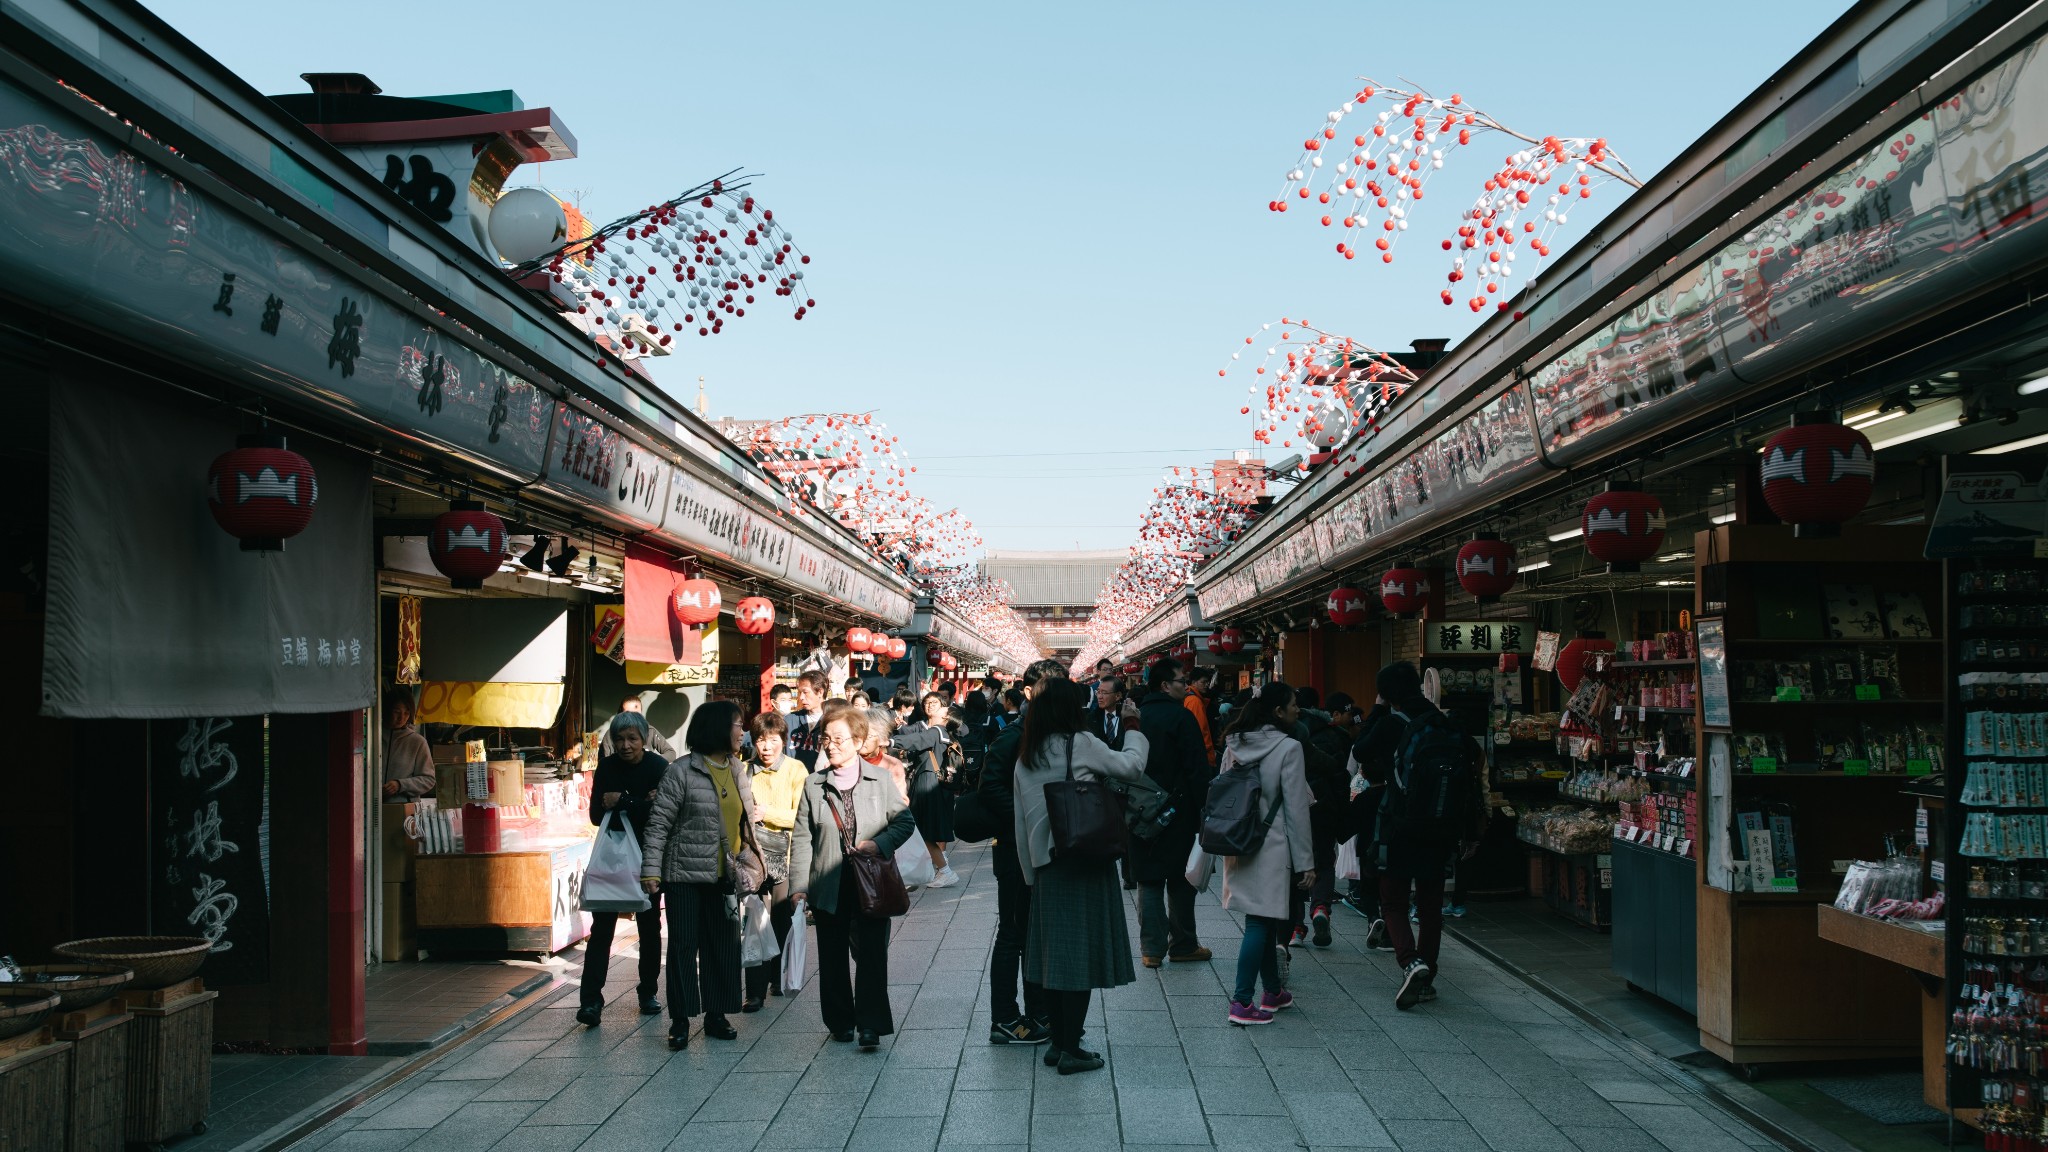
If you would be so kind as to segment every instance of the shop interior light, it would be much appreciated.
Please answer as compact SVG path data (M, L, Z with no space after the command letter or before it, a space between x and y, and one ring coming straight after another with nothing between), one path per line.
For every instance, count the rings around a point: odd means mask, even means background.
M1722 525L1734 522L1738 518L1736 513L1732 511L1725 511L1727 512L1716 513L1710 516L1710 522L1715 525Z
M1659 587L1665 587L1688 586L1693 585L1695 581L1688 579L1666 579L1656 581L1655 585Z
M564 547L560 553L546 560L546 568L556 576L563 576L568 573L575 560L580 554L580 550L572 544L567 543L565 538Z
M1516 564L1516 570L1520 573L1526 573L1549 567L1553 564L1549 557L1545 556Z
M1548 540L1553 543L1557 543L1577 538L1583 535L1583 523L1577 520L1551 526L1547 531L1546 535ZM1522 569L1527 571L1527 566L1523 564Z
M542 574L545 570L550 543L548 536L536 536L534 545L525 555L520 562L524 567L537 574Z
M1842 422L1847 426L1859 429L1864 429L1913 414L1918 409L1908 401L1900 401L1888 408L1875 407L1844 417Z
M1879 451L1925 437L1948 431L1962 426L1965 412L1964 402L1961 398L1949 397L1934 403L1919 406L1912 414L1896 422L1884 425L1872 439L1872 451Z
M1997 455L2048 444L2048 433L2042 434L2007 442L1973 451L1973 455Z
M1695 554L1693 550L1684 550L1660 555L1654 559L1659 563L1671 563L1694 558Z
M2017 394L2021 396L2034 395L2048 390L2048 373L2044 373L2021 383L2016 390Z

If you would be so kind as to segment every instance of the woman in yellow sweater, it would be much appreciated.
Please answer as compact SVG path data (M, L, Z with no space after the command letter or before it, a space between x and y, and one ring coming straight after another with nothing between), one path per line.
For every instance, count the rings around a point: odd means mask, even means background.
M757 836L772 884L768 898L771 924L779 947L785 945L793 922L792 889L788 873L792 832L808 771L800 761L786 755L788 728L784 717L772 709L755 716L750 724L754 757L749 766ZM746 993L741 1012L752 1013L762 1009L767 994L782 995L779 960L772 960L746 969Z

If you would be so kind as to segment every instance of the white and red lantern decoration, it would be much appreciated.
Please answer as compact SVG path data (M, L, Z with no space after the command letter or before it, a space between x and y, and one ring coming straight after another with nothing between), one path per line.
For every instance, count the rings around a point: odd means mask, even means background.
M1793 525L1795 537L1830 537L1838 535L1840 524L1852 518L1866 506L1874 484L1875 466L1870 442L1863 432L1838 423L1830 412L1796 413L1792 424L1767 441L1760 466L1764 500L1780 520Z
M1431 584L1428 573L1410 563L1403 562L1390 569L1381 578L1379 592L1382 603L1388 612L1395 615L1408 615L1420 612L1428 602Z
M1596 680L1604 677L1607 671L1607 660L1611 660L1616 644L1599 633L1589 633L1567 642L1559 653L1555 667L1556 674L1567 692L1576 692L1580 684L1588 674L1593 674ZM1604 660L1596 654L1607 653Z
M484 580L498 571L510 544L503 520L484 509L484 505L477 501L459 500L451 503L449 510L437 516L429 532L428 544L429 556L436 568L449 578L452 588L473 590L481 588Z
M937 656L936 662L941 671L951 672L956 670L958 666L957 658L950 653L941 651Z
M869 653L874 650L873 646L876 638L868 629L857 627L848 630L845 635L845 643L850 653L861 654Z
M1333 590L1327 598L1325 608L1331 622L1338 627L1351 627L1365 623L1370 614L1370 601L1366 594L1360 590L1346 585Z
M1511 544L1491 532L1481 532L1460 548L1455 561L1456 576L1461 586L1481 603L1496 603L1513 587L1518 573L1515 550Z
M1664 542L1666 518L1660 502L1635 482L1618 480L1608 482L1605 491L1593 497L1585 507L1581 519L1586 552L1607 563L1610 572L1633 572L1658 552Z
M721 595L716 582L700 577L694 577L677 584L670 594L670 609L673 620L686 627L695 627L713 623L718 619L722 605Z
M305 457L287 449L285 438L272 433L238 435L235 448L215 458L209 468L207 490L208 510L222 529L239 539L242 551L283 552L285 540L302 532L312 520L318 492L314 468Z
M1225 627L1215 634L1214 643L1216 649L1225 654L1236 654L1244 648L1245 642L1242 632L1234 627Z
M885 637L886 649L878 648L873 650L893 660L904 658L908 651L908 643L900 637Z
M775 627L776 613L772 602L765 597L751 596L742 599L735 607L735 626L740 633L752 636L765 635Z

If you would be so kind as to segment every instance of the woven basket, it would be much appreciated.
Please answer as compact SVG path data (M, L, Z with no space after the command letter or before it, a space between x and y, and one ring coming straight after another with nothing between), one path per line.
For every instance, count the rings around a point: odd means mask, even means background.
M0 985L0 1039L8 1039L28 1032L42 1025L44 1021L58 1006L59 998L55 994L39 989L14 984Z
M166 987L194 975L204 962L211 948L211 942L204 937L177 937L113 936L78 940L56 946L52 951L61 958L78 963L122 966L133 970L135 974L131 987L138 992Z
M135 970L123 965L78 963L64 964L26 965L22 967L23 985L57 994L60 998L59 1012L66 1013L77 1011L100 1003L115 995L135 979ZM52 982L52 977L78 977L60 982Z

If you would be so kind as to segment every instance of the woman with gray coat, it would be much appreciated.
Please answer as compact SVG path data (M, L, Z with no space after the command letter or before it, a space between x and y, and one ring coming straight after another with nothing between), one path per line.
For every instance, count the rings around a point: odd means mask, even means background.
M862 916L853 869L844 862L847 843L857 854L891 856L907 841L916 825L898 785L881 768L862 759L860 750L871 738L869 718L861 710L842 705L828 708L823 719L822 766L806 780L795 823L789 873L795 901L808 905L816 927L821 1014L834 1041L846 1043L858 1038L861 1051L875 1051L881 1036L893 1034L893 1017L888 997L889 920Z
M1298 715L1294 689L1281 682L1266 684L1236 716L1226 738L1219 774L1256 765L1260 783L1259 819L1266 824L1261 842L1248 854L1222 857L1222 906L1245 916L1235 988L1226 1018L1234 1025L1270 1024L1276 1012L1291 1006L1294 1000L1279 978L1277 949L1290 931L1295 890L1308 891L1316 882L1304 748L1291 734ZM1262 1000L1253 1002L1254 988L1262 981L1265 989Z
M738 911L739 897L760 890L766 879L754 833L754 805L739 753L744 732L738 705L716 700L696 709L684 737L690 752L668 766L651 805L644 837L642 882L650 894L660 892L664 898L669 942L667 981L670 1014L669 1047L680 1050L688 1041L691 1017L703 1013L705 1036L729 1041L738 1035L727 1016L741 1009L741 929Z

